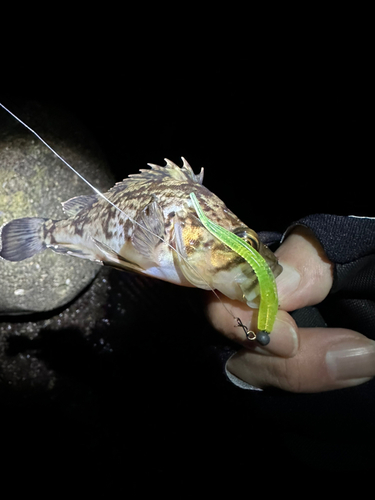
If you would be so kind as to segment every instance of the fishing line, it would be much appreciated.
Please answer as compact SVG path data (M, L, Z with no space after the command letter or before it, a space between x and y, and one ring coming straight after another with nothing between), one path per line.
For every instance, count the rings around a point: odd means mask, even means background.
M165 244L169 246L204 282L214 294L226 311L228 313L237 321L237 325L244 329L247 338L252 340L252 338L247 335L252 333L242 322L239 318L234 315L223 302L218 294L207 281L188 261L185 257L178 252L171 244L167 242L161 237L150 230L131 217L110 200L93 185L48 144L38 133L7 108L0 102L0 106L16 120L29 131L43 144L61 161L94 191L98 195L121 213L132 222L159 239Z

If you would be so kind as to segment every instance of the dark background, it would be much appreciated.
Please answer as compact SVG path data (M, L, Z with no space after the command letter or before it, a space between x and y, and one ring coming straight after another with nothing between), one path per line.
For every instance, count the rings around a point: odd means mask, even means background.
M3 99L11 106L12 96L35 99L59 105L74 113L93 133L105 152L118 180L145 167L147 162L163 164L165 156L178 163L183 155L196 171L205 168L205 185L226 201L228 206L254 229L283 230L291 221L314 212L367 215L371 213L370 199L371 185L366 178L370 168L370 75L365 53L350 45L336 49L332 46L311 42L299 48L291 41L281 46L273 46L272 51L250 52L247 57L240 58L227 47L217 52L190 47L168 52L148 46L142 51L134 53L126 48L96 56L94 48L86 53L62 52L59 63L43 71L42 62L34 61L35 67L31 69L20 61L16 75L11 72L2 84Z
M174 47L172 34L166 33L163 48L154 47L153 40L163 34L156 34L114 47L107 44L103 50L100 35L95 45L63 48L54 58L56 65L34 56L33 61L20 59L15 72L9 70L3 86L4 104L10 107L16 98L34 99L65 107L87 125L104 151L118 180L145 167L147 162L162 164L164 156L178 163L183 155L197 172L205 167L205 185L219 196L245 222L254 229L284 231L291 222L311 213L321 212L341 214L373 215L371 170L373 166L369 103L369 72L365 54L342 39L339 45L333 40L318 45L314 36L301 45L298 38L279 45L279 39L266 47L249 43L240 57L236 48L211 41L205 48ZM172 341L142 358L142 341L132 346L144 373L141 377L126 368L126 385L111 381L111 376L125 377L105 369L100 385L99 410L90 400L78 416L72 409L62 416L42 398L33 400L28 409L40 439L34 435L31 445L53 459L62 468L90 466L91 473L104 473L143 485L169 484L173 478L184 484L203 478L215 486L248 479L266 481L275 471L289 475L372 469L373 445L370 436L374 414L373 398L366 387L315 395L297 395L270 391L265 394L244 392L226 383L219 360L223 342L210 331L203 341L188 337L185 352L179 343L175 360ZM97 418L86 419L85 412L97 411ZM97 388L96 369L88 371ZM138 363L128 353L130 366L135 369ZM62 466L61 455L70 457ZM105 386L109 385L107 402ZM21 441L14 437L17 448ZM167 336L168 322L163 331Z

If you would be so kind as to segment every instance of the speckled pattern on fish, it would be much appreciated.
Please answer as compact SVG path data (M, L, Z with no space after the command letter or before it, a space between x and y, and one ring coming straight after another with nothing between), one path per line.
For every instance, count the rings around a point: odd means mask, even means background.
M217 196L203 186L203 168L197 176L184 158L182 169L168 159L165 166L150 164L151 169L143 169L118 183L104 195L115 207L99 195L78 196L62 204L68 219L58 220L39 218L26 218L13 220L2 227L0 257L12 261L20 261L48 248L56 252L91 260L120 269L144 274L185 286L194 286L205 289L217 289L230 298L246 302L250 307L257 304L258 290L256 277L250 266L238 255L208 232L198 219L189 197L193 191L207 216L217 224L246 238L267 261L276 277L282 270L271 251L260 242L255 232L238 219Z

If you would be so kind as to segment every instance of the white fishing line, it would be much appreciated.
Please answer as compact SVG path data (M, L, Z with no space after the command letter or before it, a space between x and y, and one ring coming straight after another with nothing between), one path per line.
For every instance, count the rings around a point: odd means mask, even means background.
M349 217L363 219L370 219L374 220L375 218L375 217L367 216L361 216L353 215L349 215Z
M41 137L38 133L23 121L0 102L0 106L16 120L29 131L42 143L60 160L93 190L96 194L102 198L126 217L133 223L136 224L144 230L155 236L172 249L203 281L215 295L225 309L234 319L239 320L227 307L216 292L202 275L189 263L187 259L176 250L171 244L167 242L161 237L131 217L111 201L74 168ZM241 323L242 328L247 328Z

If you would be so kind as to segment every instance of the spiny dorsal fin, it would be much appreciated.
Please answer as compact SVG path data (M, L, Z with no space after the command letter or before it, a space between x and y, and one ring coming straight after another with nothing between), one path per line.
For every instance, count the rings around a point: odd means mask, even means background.
M81 210L90 208L98 199L98 195L82 195L70 199L62 203L63 210L69 217L73 217L77 215Z
M155 164L149 163L148 164L151 168L151 170L147 169L140 169L141 174L130 174L129 178L134 178L141 176L144 178L156 178L162 176L169 176L177 180L185 181L187 180L191 180L200 184L203 184L204 169L202 168L199 174L195 174L190 165L182 156L183 165L180 167L172 161L165 159L167 165L161 166Z

